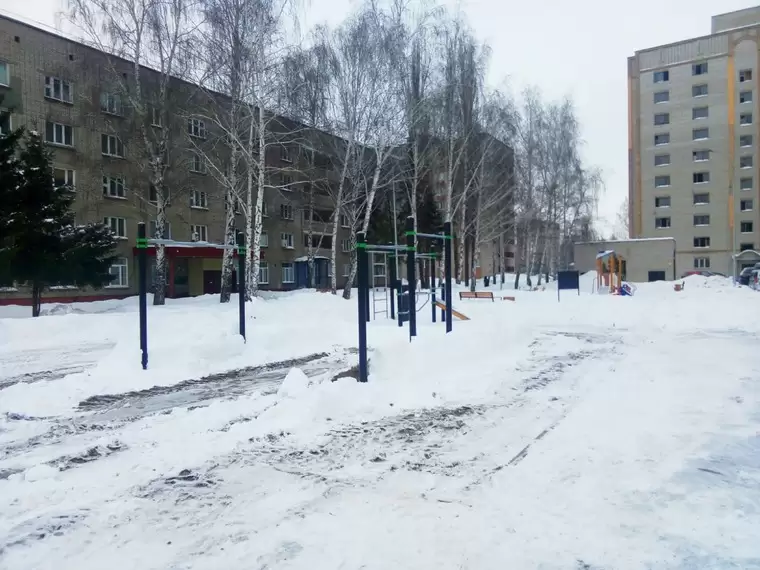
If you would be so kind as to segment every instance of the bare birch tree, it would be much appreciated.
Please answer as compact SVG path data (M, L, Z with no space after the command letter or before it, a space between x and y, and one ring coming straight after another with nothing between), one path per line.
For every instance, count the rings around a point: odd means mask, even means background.
M136 163L149 179L149 191L132 189L142 193L142 199L156 207L155 226L158 237L165 235L167 209L169 205L169 179L174 147L171 143L173 112L178 103L172 96L170 84L176 77L187 77L193 39L197 28L195 0L69 0L70 16L73 23L85 33L87 39L93 46L107 54L109 78L130 111L137 131ZM159 244L156 248L156 268L154 280L154 305L161 305L165 303L166 272L165 246Z

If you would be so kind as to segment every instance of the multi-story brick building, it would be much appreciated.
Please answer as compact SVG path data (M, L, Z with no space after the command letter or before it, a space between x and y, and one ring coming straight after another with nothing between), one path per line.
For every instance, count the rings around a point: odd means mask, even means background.
M673 237L677 250L675 262L679 273L694 269L708 269L729 274L760 260L760 157L756 154L760 137L760 96L755 97L760 65L760 7L713 16L711 34L701 37L639 51L628 60L629 108L629 230L631 238Z
M61 285L45 295L46 302L126 297L136 293L137 279L134 247L138 221L155 228L156 196L149 183L139 129L114 80L114 66L127 77L133 67L130 62L115 60L88 46L10 18L0 16L0 105L10 111L9 121L0 128L7 129L22 126L39 131L54 152L55 182L69 185L76 191L75 209L78 222L105 221L119 238L113 283L101 291L87 291ZM332 215L331 201L324 191L326 185L337 184L338 176L329 156L341 143L334 136L300 127L300 139L321 143L313 160L314 168L308 168L302 145L290 142L267 146L268 187L265 193L260 284L263 289L289 289L307 285L307 214L314 211L313 242L317 257L317 286L327 286L332 228L326 223ZM149 129L171 129L168 186L170 201L164 238L182 242L224 242L225 197L223 189L208 167L204 148L214 144L214 126L201 119L199 109L191 107L199 88L176 79L171 86L178 102L165 126L155 112ZM218 292L220 285L221 249L210 247L167 246L169 298ZM349 260L347 223L340 224L338 253L339 287L344 283ZM28 296L22 288L6 283L0 290L0 304L23 303ZM157 73L145 68L146 85L158 79ZM316 188L313 208L307 208L309 189ZM237 216L237 224L242 230L243 216Z

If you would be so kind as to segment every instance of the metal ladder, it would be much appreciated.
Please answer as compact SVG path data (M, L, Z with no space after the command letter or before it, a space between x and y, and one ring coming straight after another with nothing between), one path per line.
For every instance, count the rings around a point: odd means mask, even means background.
M383 252L371 252L370 256L371 268L372 311L374 321L378 315L385 315L387 319L389 312L389 290L388 283L387 254ZM376 255L382 256L384 270L381 276L376 273Z

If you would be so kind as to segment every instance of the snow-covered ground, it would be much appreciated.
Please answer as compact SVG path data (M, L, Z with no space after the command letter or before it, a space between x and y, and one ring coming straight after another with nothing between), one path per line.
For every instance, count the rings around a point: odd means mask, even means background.
M666 283L640 285L634 297L591 295L588 275L579 295L551 290L532 292L493 288L498 299L454 302L472 320L455 322L452 335L430 320L429 305L418 313L418 337L413 341L390 320L369 323L370 381L365 386L351 379L356 363L356 302L312 292L272 295L249 304L248 343L237 335L237 304L219 305L216 298L191 299L149 309L150 368L140 369L136 300L48 308L49 316L21 319L29 309L0 308L0 569L286 569L290 570L760 568L760 318L760 295L722 278L689 277L682 293Z

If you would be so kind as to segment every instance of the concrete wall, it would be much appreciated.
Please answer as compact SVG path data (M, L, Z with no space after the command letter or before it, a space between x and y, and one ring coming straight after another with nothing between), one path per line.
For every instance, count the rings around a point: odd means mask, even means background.
M678 278L682 273L691 268L683 268L676 266L674 275L674 265L675 241L671 239L633 239L631 240L601 241L578 243L574 244L575 267L582 273L596 269L596 256L600 251L613 250L626 261L626 272L625 279L630 282L649 282L649 271L664 271L667 280Z

